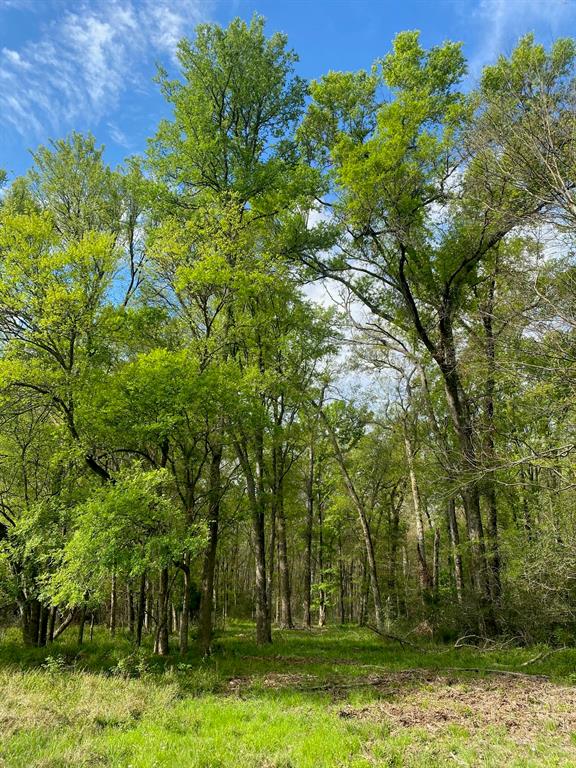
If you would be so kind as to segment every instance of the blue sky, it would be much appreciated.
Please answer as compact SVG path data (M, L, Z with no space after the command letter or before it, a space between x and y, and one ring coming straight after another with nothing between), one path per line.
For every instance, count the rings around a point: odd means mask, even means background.
M0 168L7 169L11 177L25 171L31 161L29 150L74 130L91 131L106 148L106 156L113 165L142 150L166 109L153 78L157 61L173 69L175 44L180 37L191 34L198 21L214 21L224 25L236 15L249 19L255 11L266 17L269 31L284 31L300 57L299 72L307 78L314 78L331 69L356 69L369 66L373 60L388 52L393 35L404 29L420 29L426 47L450 39L462 41L470 64L469 84L473 83L483 63L491 61L501 52L508 53L519 36L530 30L546 45L559 35L576 35L576 0L260 0L69 0L0 0Z

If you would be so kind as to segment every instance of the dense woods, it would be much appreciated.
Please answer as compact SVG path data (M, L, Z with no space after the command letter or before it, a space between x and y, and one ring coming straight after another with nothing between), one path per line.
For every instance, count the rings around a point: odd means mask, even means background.
M296 57L283 34L268 34L260 17L248 24L200 25L194 39L180 42L178 78L160 70L157 80L173 115L159 125L144 154L113 170L92 137L76 133L35 150L31 169L23 178L4 179L0 207L0 602L2 624L20 622L25 643L42 647L66 631L82 640L95 624L128 632L136 645L152 635L157 655L198 643L203 654L211 651L213 630L233 618L254 618L258 644L272 642L272 628L356 623L393 636L415 631L440 639L507 636L522 642L572 643L576 632L576 398L576 262L576 42L562 38L546 49L529 35L487 68L472 89L460 45L452 42L425 51L416 32L403 32L371 67L359 72L332 72L309 84L295 74Z

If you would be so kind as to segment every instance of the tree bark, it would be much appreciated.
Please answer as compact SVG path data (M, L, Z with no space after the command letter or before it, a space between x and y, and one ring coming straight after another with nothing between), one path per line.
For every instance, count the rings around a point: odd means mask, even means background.
M255 558L255 603L256 641L258 645L264 645L272 641L269 617L268 594L268 587L266 573L266 557L264 477L263 436L262 429L258 428L255 435L256 475L254 474L250 461L246 439L235 440L235 446L238 458L244 474L251 514L253 547Z
M441 358L441 370L443 377L449 412L457 435L460 452L460 479L462 483L461 494L465 512L472 558L472 579L479 606L478 619L480 631L492 633L496 631L496 622L493 610L489 571L486 553L480 503L480 485L478 476L479 466L474 445L468 405L463 394L458 373L455 348L451 328L445 319L443 325L443 352Z
M24 644L30 646L38 646L40 631L41 605L37 598L23 598L21 602L22 628Z
M315 463L313 442L312 440L309 450L308 472L306 480L306 515L305 538L304 581L303 587L304 591L304 623L307 628L311 628L311 598L312 576L312 541L314 510L314 467Z
M267 585L267 596L269 633L271 634L271 628L274 597L274 582L275 558L277 547L277 498L275 489L273 489L270 507L270 516L268 556L266 567Z
M488 508L487 524L488 530L488 546L492 593L493 599L498 602L501 595L500 555L498 537L498 514L496 488L493 474L495 462L495 429L494 414L496 367L496 352L493 319L495 300L496 279L493 274L489 284L487 301L482 309L482 318L485 336L485 343L487 363L487 373L485 387L486 448L486 456L488 464L488 473L484 480L485 496Z
M184 557L184 561L182 565L183 575L183 589L181 613L179 628L179 649L180 655L185 655L188 651L190 606L191 586L190 562L191 563L190 553L186 553Z
M440 529L436 526L434 527L433 550L432 586L433 597L437 602L439 594L440 572Z
M322 500L318 499L317 507L318 509L318 576L319 580L318 591L318 627L324 627L326 623L326 596L324 584L325 573L324 570L324 530L323 507Z
M389 553L388 582L388 590L390 597L394 596L396 605L394 610L397 616L400 612L399 607L400 599L397 570L398 568L398 549L400 541L400 510L403 500L403 492L400 496L398 503L396 503L396 498L397 488L394 488L390 494L389 506L390 510L390 533L389 537L390 545Z
M415 524L419 582L422 594L425 601L429 600L432 581L427 559L421 500L419 488L416 475L414 457L414 448L408 430L408 426L405 418L404 429L404 439L405 453L408 469L411 487L411 491Z
M338 566L339 588L339 622L342 627L346 622L345 595L346 591L345 572L345 567L343 558L341 534L338 535Z
M39 630L38 641L38 645L42 647L46 646L47 642L48 626L50 614L50 609L42 604L41 609Z
M158 599L158 611L157 626L154 652L161 656L166 656L169 652L169 588L169 576L168 567L163 567L160 572Z
M291 608L291 593L287 543L286 520L285 516L284 503L283 480L280 479L277 489L277 524L278 546L279 581L280 605L280 626L285 629L293 629L293 624Z
M127 591L128 609L129 630L129 634L131 638L133 638L135 629L136 615L134 599L134 593L133 586L132 582L129 582Z
M216 563L219 528L219 522L221 495L221 471L222 445L218 442L211 446L212 453L210 466L209 489L209 518L208 522L209 538L204 560L198 634L198 642L202 654L209 654L212 639L214 578Z
M146 581L146 598L145 603L146 607L144 625L148 633L151 629L153 620L154 594L154 587L152 579L148 578Z
M87 608L86 604L84 604L81 609L78 630L78 637L77 642L80 647L83 643L85 623L86 621Z
M449 500L447 510L448 524L452 553L452 557L455 587L458 603L461 604L463 599L463 571L458 524L456 516L456 508L455 501L453 498Z
M268 610L266 568L266 552L265 531L264 512L260 501L253 510L252 518L253 536L256 564L255 580L256 602L256 642L260 645L271 642L269 615Z
M48 621L47 643L52 643L54 639L54 634L55 624L57 613L57 606L52 606L50 610L49 623Z
M55 641L72 623L76 614L77 613L73 610L61 623L54 632L52 640Z
M147 597L146 592L146 583L147 581L145 572L140 577L139 589L138 606L136 625L136 630L135 643L137 647L140 647L142 640L142 634L144 625L146 610L146 601Z
M115 634L116 630L117 599L117 584L116 573L113 572L111 580L110 603L109 626L109 631L112 638Z

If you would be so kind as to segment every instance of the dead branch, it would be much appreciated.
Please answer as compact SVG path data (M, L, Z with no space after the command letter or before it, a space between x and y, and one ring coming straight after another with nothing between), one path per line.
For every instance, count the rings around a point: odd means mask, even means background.
M525 667L547 658L553 654L560 651L566 650L567 646L562 646L562 647L541 652L534 657L519 665L522 667Z
M381 637L400 643L402 647L407 646L424 653L430 652L433 650L416 644L402 637L389 633L383 631L371 625L367 624L366 627Z

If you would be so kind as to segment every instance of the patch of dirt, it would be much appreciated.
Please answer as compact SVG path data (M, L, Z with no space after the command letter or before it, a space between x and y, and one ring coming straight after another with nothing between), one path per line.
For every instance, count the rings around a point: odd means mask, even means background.
M526 743L542 732L552 732L567 737L576 732L576 687L559 686L541 679L517 678L496 679L452 680L445 677L428 675L420 679L419 684L406 686L407 678L395 679L392 672L382 684L375 684L387 697L360 707L346 706L339 711L339 717L388 723L393 730L416 726L434 734L449 725L461 726L472 733L491 726L502 728L519 743Z

